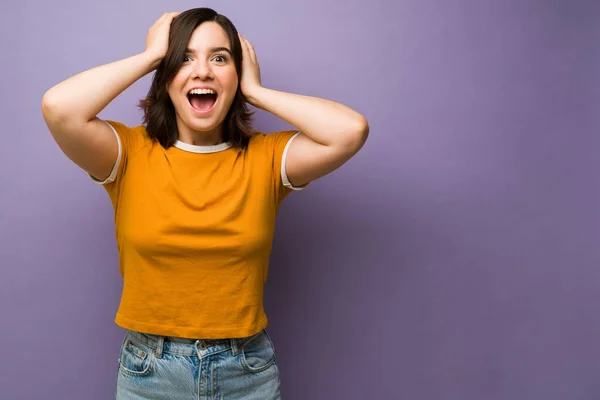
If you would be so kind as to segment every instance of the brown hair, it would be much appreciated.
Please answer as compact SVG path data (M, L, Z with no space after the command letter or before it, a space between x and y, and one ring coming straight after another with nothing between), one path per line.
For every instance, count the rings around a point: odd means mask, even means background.
M209 8L195 8L183 12L173 19L170 30L168 51L156 70L150 89L145 99L140 100L138 107L142 109L144 113L143 121L150 139L157 140L165 149L174 145L178 137L178 131L174 106L167 91L167 85L175 77L183 62L187 45L195 29L204 22L213 21L220 25L229 39L231 45L232 55L238 77L241 77L242 57L242 49L236 28L229 19ZM238 88L230 108L223 122L223 140L232 142L233 146L241 149L245 148L252 133L251 120L254 113L249 111L246 104L246 99L242 92L238 82Z

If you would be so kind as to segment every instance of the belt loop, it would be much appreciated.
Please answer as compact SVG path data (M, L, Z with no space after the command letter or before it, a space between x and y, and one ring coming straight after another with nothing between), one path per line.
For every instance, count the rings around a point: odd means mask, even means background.
M157 358L162 358L163 348L164 343L164 339L165 337L161 335L158 335L157 342L157 346L155 352Z
M237 355L238 353L237 339L236 338L232 338L230 339L232 351L233 356Z

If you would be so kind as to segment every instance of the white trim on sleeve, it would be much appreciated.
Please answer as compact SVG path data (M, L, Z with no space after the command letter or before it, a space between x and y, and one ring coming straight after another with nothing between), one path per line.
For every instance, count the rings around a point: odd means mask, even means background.
M291 184L288 178L286 170L286 160L288 149L292 142L301 132L298 132L292 136L288 141L284 149L282 157L281 168L281 178L284 186L291 189L296 191L304 189L308 184L302 186L296 187Z
M121 159L122 149L121 141L119 136L117 132L113 126L107 121L103 121L111 128L115 135L117 139L118 145L118 154L117 158L110 175L103 182L97 179L88 173L88 175L92 180L94 182L101 185L112 182L114 181L117 175Z

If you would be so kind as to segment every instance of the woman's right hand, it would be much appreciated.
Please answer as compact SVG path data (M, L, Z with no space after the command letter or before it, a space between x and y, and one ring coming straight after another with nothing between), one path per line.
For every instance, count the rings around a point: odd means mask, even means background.
M171 12L167 13L164 13L150 28L146 38L146 47L145 52L154 55L152 56L158 60L162 60L165 56L168 48L170 27L173 20L181 12Z

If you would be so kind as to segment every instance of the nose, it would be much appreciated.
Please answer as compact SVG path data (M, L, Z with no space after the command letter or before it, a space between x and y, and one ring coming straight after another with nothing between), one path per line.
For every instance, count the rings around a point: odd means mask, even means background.
M199 78L203 80L208 79L210 79L214 77L213 72L211 68L211 66L209 62L199 60L195 62L192 78Z

